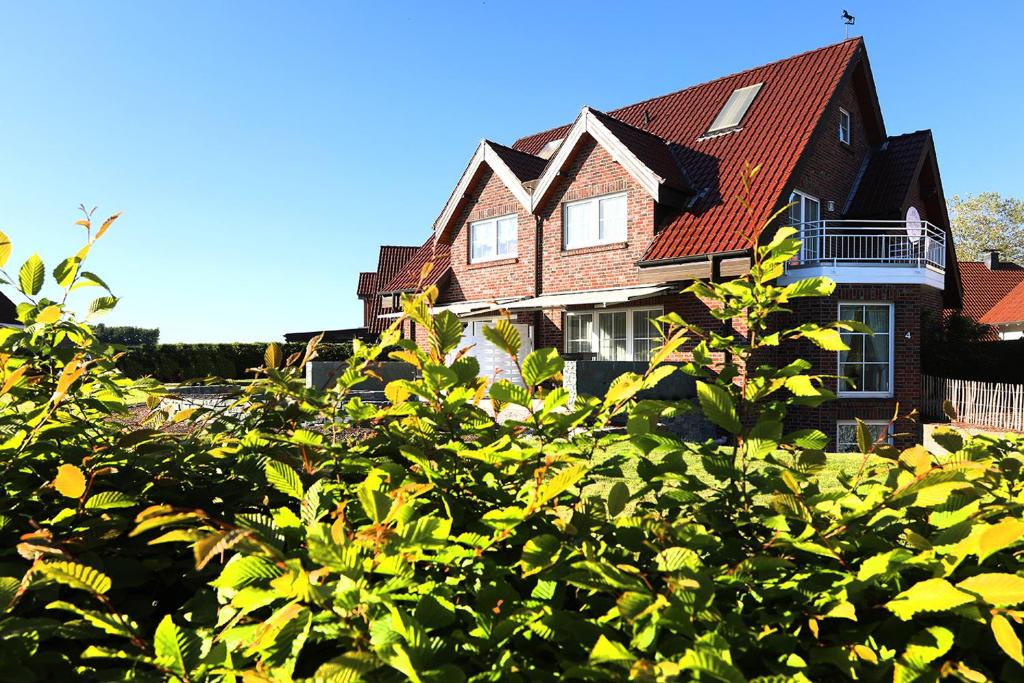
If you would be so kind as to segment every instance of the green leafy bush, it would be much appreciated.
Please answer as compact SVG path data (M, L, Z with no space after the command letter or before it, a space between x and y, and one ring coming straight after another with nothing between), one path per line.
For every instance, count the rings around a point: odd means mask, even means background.
M127 349L117 362L118 368L129 377L138 378L149 376L163 382L179 382L210 377L218 377L224 379L250 379L254 377L253 369L263 365L266 343L177 343ZM342 361L351 355L351 343L333 343L318 345L318 356L319 360ZM304 350L305 344L281 344L283 351L287 356Z
M105 343L129 346L154 346L158 344L160 333L159 328L145 328L134 326L110 326L100 323L93 326L93 332L98 339Z
M645 373L620 376L605 397L569 399L557 381L563 361L551 348L518 359L526 387L479 379L476 361L458 350L462 327L452 313L428 314L436 289L405 302L404 313L429 333L429 349L418 349L389 329L378 347L356 343L346 371L328 392L305 388L301 368L318 353L314 343L290 359L277 346L267 348L262 376L232 407L167 415L157 404L163 389L153 380L129 380L117 369L111 349L58 303L39 298L35 264L22 268L24 330L0 331L0 481L4 494L0 567L0 678L15 680L349 681L716 680L1017 680L1021 679L1023 439L938 435L951 455L939 458L918 447L899 452L858 429L863 460L857 472L824 486L825 435L811 431L784 433L781 419L791 405L829 400L826 384L799 360L779 369L757 361L766 352L799 337L835 349L847 324L773 330L769 318L795 297L826 295L834 285L824 279L775 287L774 278L799 245L788 228L758 250L751 275L727 283L694 285L690 291L719 300L723 320L745 310L752 332L745 340L698 328L672 315L662 319L664 343ZM385 406L370 406L351 394L391 344L391 358L415 365L419 379L390 382ZM698 409L730 435L728 446L682 443L658 429L659 418ZM699 379L696 404L636 400L637 393L677 370ZM146 427L123 427L118 418L138 396L148 396L154 414ZM516 329L503 320L485 334L510 354L520 347ZM695 345L692 364L667 366L661 361L684 345ZM522 407L523 419L496 422L492 416L511 403ZM192 426L184 434L162 428L183 421ZM75 275L57 279L68 289L82 281ZM620 477L626 465L636 466L637 480Z

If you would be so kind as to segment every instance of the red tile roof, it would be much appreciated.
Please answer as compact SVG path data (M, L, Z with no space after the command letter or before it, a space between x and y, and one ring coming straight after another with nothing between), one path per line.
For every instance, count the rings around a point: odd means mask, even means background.
M680 161L673 152L673 146L664 139L652 133L627 124L602 112L591 109L594 115L635 155L651 170L663 178L674 189L689 191L693 188L684 170L680 165Z
M430 285L439 283L450 271L450 245L446 243L436 243L432 235L417 251L414 255L396 275L382 285L380 292L400 292L418 290ZM421 281L422 268L429 262L433 263L433 268L426 278Z
M974 262L959 262L960 272L963 285L963 314L979 322L990 322L983 319L991 310L1024 281L1024 268L1010 263L1000 263L996 270L989 269L984 263Z
M759 227L775 209L826 106L854 57L863 52L863 40L856 38L609 112L610 116L636 128L642 129L676 146L677 158L695 188L709 190L688 212L676 216L662 228L644 258L649 262L746 249L751 246L747 233L752 224ZM758 83L764 83L746 114L739 131L700 139L734 89ZM752 220L735 198L741 193L741 169L746 161L763 166L754 184L751 200L755 213ZM565 136L569 125L519 139L513 148L536 155L546 143Z
M880 146L871 150L865 170L858 184L856 193L847 213L849 217L882 219L893 217L900 211L916 177L924 154L930 147L931 131L924 130L889 138Z
M1022 282L1015 287L986 313L981 318L981 322L992 325L999 324L1024 322L1024 278Z
M375 296L377 292L378 280L378 276L376 272L361 272L358 277L357 292L358 297L363 298L371 295Z
M417 252L419 248L415 246L397 246L385 245L380 247L377 270L378 279L381 284L387 282L396 275Z

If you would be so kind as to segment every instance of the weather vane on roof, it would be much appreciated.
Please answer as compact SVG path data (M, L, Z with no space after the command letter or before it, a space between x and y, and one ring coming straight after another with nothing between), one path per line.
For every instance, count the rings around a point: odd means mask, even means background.
M849 13L846 9L843 9L843 12L841 16L844 22L845 28L845 38L848 39L849 35L850 28L849 27L855 24L855 17Z

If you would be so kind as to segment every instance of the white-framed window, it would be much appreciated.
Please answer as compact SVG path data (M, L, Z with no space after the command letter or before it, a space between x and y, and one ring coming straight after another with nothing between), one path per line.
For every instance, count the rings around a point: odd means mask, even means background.
M593 314L589 313L567 313L565 321L565 347L567 353L593 353Z
M567 353L596 353L596 360L615 361L633 360L648 361L662 339L654 322L662 313L661 306L640 308L576 311L565 313L565 348Z
M518 218L516 214L478 221L470 223L470 262L474 263L491 260L516 257L517 253Z
M873 331L874 335L853 331L841 332L842 340L850 349L838 353L839 395L859 397L891 397L893 393L894 355L894 306L890 303L840 302L838 306L838 320L849 320L862 323ZM844 378L849 378L853 383L852 387Z
M728 131L738 128L741 124L746 113L762 86L762 82L754 85L737 89L733 91L704 135L709 135Z
M836 433L836 452L859 452L859 446L857 442L857 422L853 420L842 420L837 422ZM892 434L889 430L890 424L884 421L871 421L863 420L871 435L873 444L884 434L884 442L892 443Z
M627 196L625 192L566 203L563 207L563 244L566 249L578 248L627 241Z
M800 227L807 223L816 224L820 219L820 203L818 199L795 189L791 194L790 199L790 220L793 227ZM817 227L814 224L810 227Z
M852 131L851 122L851 114L846 110L840 107L839 124L839 129L838 133L840 142L849 145L851 142Z

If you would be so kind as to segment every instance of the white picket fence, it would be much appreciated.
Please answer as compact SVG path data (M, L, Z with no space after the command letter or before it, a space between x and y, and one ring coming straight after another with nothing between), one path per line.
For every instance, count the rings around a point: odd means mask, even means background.
M957 414L959 421L969 425L1024 432L1024 385L992 383L925 376L923 379L925 417L942 418L944 401L950 401Z

